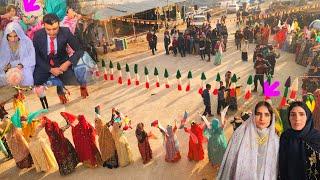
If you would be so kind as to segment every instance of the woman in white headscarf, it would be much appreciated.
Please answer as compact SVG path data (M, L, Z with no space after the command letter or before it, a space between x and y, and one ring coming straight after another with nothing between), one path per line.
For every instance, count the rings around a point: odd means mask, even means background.
M15 22L10 22L7 26L5 30L4 35L1 42L0 49L0 86L7 85L6 72L11 68L18 68L22 70L23 79L19 85L26 86L32 86L34 82L33 79L33 73L36 61L35 60L35 50L32 41L27 37L19 24Z
M279 143L279 138L275 131L275 120L272 108L270 104L264 101L260 101L256 106L254 110L254 114L237 129L232 136L229 143L222 162L217 179L222 180L228 179L237 180L267 180L277 180L277 171Z

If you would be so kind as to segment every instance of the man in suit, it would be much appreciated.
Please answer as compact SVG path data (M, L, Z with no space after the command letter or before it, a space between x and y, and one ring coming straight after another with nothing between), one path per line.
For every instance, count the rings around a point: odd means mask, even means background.
M64 27L59 27L59 18L54 14L46 14L43 18L44 28L36 32L33 39L33 43L35 48L36 56L36 64L33 76L34 76L34 85L41 85L47 82L49 78L55 77L61 80L64 85L78 85L76 78L72 69L72 66L77 64L79 59L83 56L84 52L77 39L73 35L68 28ZM59 96L60 100L63 104L67 102L63 86L57 86L57 92ZM69 57L67 51L67 44L74 50L74 54ZM87 91L86 87L80 87L81 91L83 95L83 91Z

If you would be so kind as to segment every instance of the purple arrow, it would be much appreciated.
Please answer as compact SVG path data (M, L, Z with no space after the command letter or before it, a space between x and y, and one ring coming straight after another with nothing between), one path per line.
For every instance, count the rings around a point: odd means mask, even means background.
M270 86L267 80L266 82L265 80L264 85L264 95L268 97L276 97L280 95L280 91L278 89L277 91L277 87L281 84L280 83L279 81L276 81Z
M24 6L25 11L27 12L36 11L40 9L40 6L35 4L36 2L36 0L23 0Z

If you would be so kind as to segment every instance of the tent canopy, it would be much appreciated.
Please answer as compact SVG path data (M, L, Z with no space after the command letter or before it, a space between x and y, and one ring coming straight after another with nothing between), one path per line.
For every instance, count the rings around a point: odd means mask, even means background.
M96 11L94 15L93 19L98 20L103 20L112 18L117 17L127 16L133 14L146 11L152 9L160 7L165 7L165 6L174 4L176 3L183 2L186 0L144 0L146 1L136 2L131 2L123 4L111 5L108 6Z

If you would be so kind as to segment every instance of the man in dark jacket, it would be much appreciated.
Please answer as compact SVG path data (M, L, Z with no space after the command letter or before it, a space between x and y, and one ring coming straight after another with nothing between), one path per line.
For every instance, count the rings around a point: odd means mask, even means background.
M211 113L211 109L210 94L211 85L210 84L206 84L206 89L203 91L202 96L205 107L205 112L204 110L203 116L209 115L207 116L211 117L214 116Z
M181 55L181 57L185 57L186 56L185 53L185 40L182 33L179 33L178 40L178 48L179 52Z
M166 54L167 55L169 55L169 46L171 42L170 35L169 37L169 32L165 32L164 35L164 43Z
M264 74L266 74L268 69L267 62L268 61L264 60L262 54L258 54L257 57L257 59L255 63L254 62L255 73L256 71L254 78L254 88L253 92L257 92L257 82L259 79L259 82L263 90L263 94L264 92Z

